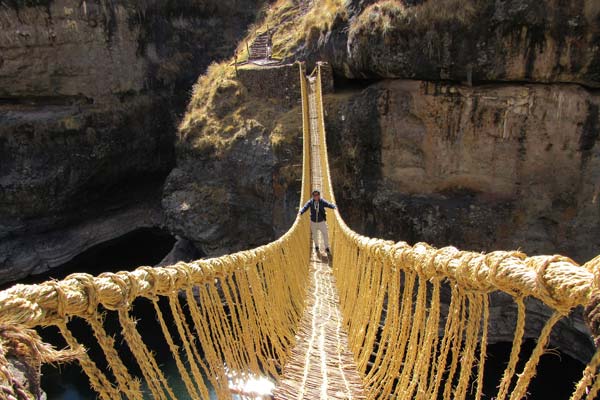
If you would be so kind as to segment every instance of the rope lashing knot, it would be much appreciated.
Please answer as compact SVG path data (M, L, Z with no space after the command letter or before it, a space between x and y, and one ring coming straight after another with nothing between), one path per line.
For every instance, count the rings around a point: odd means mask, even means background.
M386 242L381 241L372 245L370 249L372 255L377 261L381 263L385 263L387 258L388 258L389 250L394 243L390 241Z
M412 269L416 272L421 276L425 276L429 277L429 273L434 271L428 271L427 267L429 264L430 258L434 252L432 251L432 247L425 243L416 243L415 247L423 251L416 252L412 258Z
M559 255L554 255L552 256L540 256L530 257L528 260L528 265L534 269L536 273L536 279L537 289L539 290L538 295L544 302L552 306L564 314L568 314L571 307L571 304L565 304L565 299L556 292L556 288L549 281L551 278L551 268L554 263L565 262L575 265L579 265L567 257Z
M403 242L397 242L393 247L393 264L396 269L402 270L409 267L406 264L406 258L410 251L411 247L407 243Z
M524 260L528 257L525 254L517 251L503 252L505 251L497 251L495 252L491 252L485 255L485 261L489 268L489 272L487 276L488 282L495 287L504 291L514 297L520 297L524 294L516 287L506 283L504 279L502 279L505 275L507 270L511 270L511 266L504 266L505 263L509 263L511 259Z
M177 272L173 278L171 285L174 285L174 288L180 288L171 290L173 291L184 290L188 287L194 284L193 280L193 276L191 268L187 263L179 262L173 266L173 270Z
M66 280L76 280L85 293L87 297L87 307L85 312L87 315L91 315L95 313L97 309L99 303L98 296L98 292L94 278L92 275L85 273L74 273L67 276Z
M457 282L467 289L473 292L479 292L484 293L490 291L491 287L487 281L480 281L476 279L474 271L480 265L475 264L477 267L473 268L472 262L477 259L480 255L479 253L469 252L463 252L461 251L456 261L458 265L455 272Z
M102 289L109 289L102 291L103 296L101 296L100 301L104 307L110 310L121 310L128 309L138 293L138 288L139 286L136 279L131 276L131 273L127 272L121 272L117 273L104 273L99 275L99 278L105 278L113 284Z
M70 317L66 314L67 300L65 293L59 282L55 280L51 280L46 282L47 285L52 287L56 293L56 299L55 324L60 323L67 323Z

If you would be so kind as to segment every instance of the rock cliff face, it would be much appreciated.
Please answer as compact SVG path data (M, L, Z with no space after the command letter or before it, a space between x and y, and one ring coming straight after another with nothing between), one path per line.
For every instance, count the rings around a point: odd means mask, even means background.
M302 122L299 92L298 66L292 65L272 68L248 67L240 68L237 79L232 70L203 78L198 85L196 94L180 130L177 148L177 166L168 177L165 187L163 203L169 229L179 235L191 240L208 255L219 255L268 243L286 231L293 224L299 199L302 151Z
M94 244L114 238L137 228L162 224L163 219L160 204L162 182L173 166L176 123L187 102L191 84L210 62L229 55L260 7L257 1L137 1L12 0L1 4L0 29L0 281L10 280L59 265Z
M583 262L600 253L600 245L595 239L600 232L600 183L600 152L596 144L600 123L598 112L600 96L577 85L493 85L470 87L453 84L392 80L370 85L366 90L332 96L326 100L328 132L338 198L350 224L358 230L376 236L397 240L401 238L410 242L427 241L438 246L451 245L470 250L520 249L530 254L563 253Z
M600 4L593 0L577 0L566 3L559 0L401 0L349 0L322 32L309 35L309 40L296 51L304 58L329 60L338 72L352 78L403 78L425 80L445 80L482 82L497 81L574 82L593 87L600 87Z
M598 95L578 85L496 84L472 87L446 83L399 80L383 80L362 90L353 90L326 97L328 140L337 200L347 222L356 230L368 235L413 243L425 241L436 246L450 245L476 251L519 249L531 255L561 253L583 263L600 253L600 245L597 240L600 223L599 185L600 151L596 143L599 134ZM555 327L551 343L565 353L586 363L595 350L580 311L578 311ZM511 341L516 317L514 302L507 296L497 292L491 299L490 341ZM537 301L529 300L526 337L537 337L543 323L550 316L550 310Z
M597 93L577 85L495 84L473 87L447 83L400 80L382 80L363 89L348 90L325 97L329 153L338 204L347 223L357 231L371 236L412 243L424 241L439 247L449 245L469 250L480 251L519 249L529 254L567 254L582 263L600 253L600 245L597 240L600 223L599 193L600 151L596 144L600 123L598 112L600 100ZM581 314L579 310L556 326L550 344L580 361L587 362L595 349ZM490 342L512 341L516 311L513 299L501 293L495 293L491 298ZM526 337L536 338L552 311L536 300L529 298Z

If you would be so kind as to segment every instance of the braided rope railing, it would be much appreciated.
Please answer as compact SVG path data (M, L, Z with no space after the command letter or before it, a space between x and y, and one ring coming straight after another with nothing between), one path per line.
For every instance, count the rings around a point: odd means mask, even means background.
M453 247L435 248L423 242L412 246L404 242L396 243L362 236L349 229L336 209L335 217L328 221L333 243L333 265L351 348L371 398L430 399L464 399L472 387L472 398L481 399L484 394L483 385L489 322L489 294L499 290L512 296L517 307L517 316L511 353L496 393L484 393L498 400L524 398L539 361L547 346L553 326L578 306L587 306L586 314L595 336L600 328L600 257L580 266L569 258L557 255L528 257L520 252L497 251L486 254L458 250ZM533 351L522 370L516 370L524 337L526 314L525 299L530 296L537 298L554 311L540 333ZM325 196L335 201L328 161L321 86L321 68L319 64L316 85L320 123L320 156L323 169L323 191ZM574 389L571 399L595 399L600 387L599 375L600 355L598 351L585 368L582 378ZM450 287L451 298L448 311L442 312L440 294L445 283Z
M149 394L156 399L192 398L205 399L214 393L220 398L231 398L230 381L260 375L278 378L290 347L295 341L294 334L304 306L309 260L309 228L307 219L297 218L290 230L278 240L258 248L216 258L162 267L141 267L131 272L105 273L96 277L86 274L74 274L61 281L51 281L36 285L16 285L0 293L0 332L9 327L36 334L26 328L53 326L58 328L70 350L66 354L77 358L91 385L101 399L143 399ZM148 335L162 335L162 340L168 347L187 394L173 390L173 378L166 375L148 342ZM77 337L68 324L73 318L85 321L104 357L100 362L83 349L82 343L90 339ZM150 303L156 313L153 332L142 332L138 329L133 306L140 299ZM14 386L13 392L7 395L20 399L4 355L8 343L0 334L0 388ZM301 204L306 200L310 192L309 149L304 141ZM114 314L120 325L120 335L129 351L125 353L106 326L107 314ZM47 357L43 360L62 361L60 357ZM135 368L127 357L128 352L133 356ZM299 74L305 75L302 65ZM0 398L6 398L1 391Z

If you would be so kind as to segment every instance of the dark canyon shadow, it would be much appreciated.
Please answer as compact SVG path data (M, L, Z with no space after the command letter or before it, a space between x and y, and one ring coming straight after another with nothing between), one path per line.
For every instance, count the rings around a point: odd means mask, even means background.
M165 230L158 228L140 228L114 239L98 244L75 256L72 260L45 273L30 276L19 281L18 283L29 284L40 283L52 279L60 280L73 273L87 273L93 275L98 275L104 272L117 272L123 270L131 270L144 265L154 265L158 263L166 256L176 243L176 239ZM11 282L1 286L0 289L6 289L17 282Z

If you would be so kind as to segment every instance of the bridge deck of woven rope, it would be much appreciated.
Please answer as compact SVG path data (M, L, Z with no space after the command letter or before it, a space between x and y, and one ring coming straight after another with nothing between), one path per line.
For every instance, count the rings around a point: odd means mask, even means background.
M283 378L274 393L276 399L366 399L362 382L353 359L352 353L348 351L347 337L342 325L342 318L339 308L337 291L330 266L314 253L311 260L311 280L308 289L308 300L297 334L297 343L284 370Z
M311 276L307 294L307 303L296 336L296 345L284 370L283 378L275 392L275 399L365 399L366 395L351 352L348 349L347 337L342 325L342 316L340 311L338 294L331 268L327 261L313 251L311 259L310 272ZM322 166L319 156L320 148L316 91L316 80L309 80L308 95L309 126L311 141L311 179L312 189L322 190ZM325 247L321 242L321 248Z

